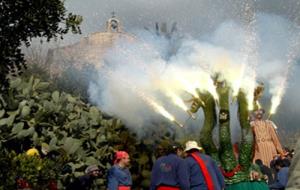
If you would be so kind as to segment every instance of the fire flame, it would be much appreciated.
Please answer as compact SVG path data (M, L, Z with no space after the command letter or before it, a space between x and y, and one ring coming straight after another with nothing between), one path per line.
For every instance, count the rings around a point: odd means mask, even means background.
M167 94L171 99L172 99L173 103L185 111L188 111L188 107L187 107L182 99L177 95L173 92L169 90L168 89Z
M185 127L183 125L176 121L175 117L172 115L166 110L165 109L165 108L154 101L150 99L147 99L147 101L154 109L155 110L166 118L173 122L177 125L181 127Z
M254 74L250 77L245 78L244 82L246 83L243 86L244 90L245 88L247 103L248 101L248 110L250 111L254 109L254 105L253 104L254 99L255 83L255 74Z
M271 101L271 105L270 114L275 114L277 109L280 104L284 93L285 87L285 81L283 81L279 87L276 92L272 97Z

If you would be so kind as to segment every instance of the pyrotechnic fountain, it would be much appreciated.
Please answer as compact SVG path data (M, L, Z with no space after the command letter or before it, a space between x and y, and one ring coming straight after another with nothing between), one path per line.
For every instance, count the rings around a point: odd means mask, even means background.
M192 122L203 122L202 129L200 126L200 140L207 153L217 160L222 168L228 185L235 184L251 180L249 178L252 153L253 137L250 127L251 113L262 107L259 101L263 94L264 88L270 87L259 82L264 74L260 67L266 62L278 61L282 64L283 60L263 55L261 48L261 37L257 15L251 5L245 4L245 14L240 25L236 25L242 33L242 37L238 38L239 46L233 47L221 45L217 43L188 39L184 40L176 54L165 60L156 47L165 43L151 45L152 41L143 40L128 44L121 42L120 46L106 55L107 70L111 72L109 77L118 80L103 80L110 86L116 89L120 96L129 89L134 95L130 98L143 101L143 105L134 104L129 106L135 107L137 117L141 117L138 112L148 106L152 111L159 114L174 124L180 127L179 130L183 131L182 127L186 128L190 127L186 120L193 118ZM271 83L270 88L272 92L270 114L275 114L286 89L288 76L295 54L291 53L288 57L288 66L282 77L270 75L276 79L275 83ZM238 107L238 113L237 126L241 128L240 151L239 158L234 157L231 135L231 131L233 124L229 121L236 119L231 114L233 105ZM117 107L114 112L123 119L129 127L133 118L128 118ZM215 145L213 139L213 131L216 126L219 130L219 146ZM149 120L158 120L161 118L152 118L151 114L141 116ZM141 123L141 130L146 131L147 123ZM156 36L158 43L164 40L160 36ZM106 96L116 96L107 92ZM102 71L101 76L105 77L106 73ZM269 84L269 79L263 83ZM203 112L197 113L198 109Z

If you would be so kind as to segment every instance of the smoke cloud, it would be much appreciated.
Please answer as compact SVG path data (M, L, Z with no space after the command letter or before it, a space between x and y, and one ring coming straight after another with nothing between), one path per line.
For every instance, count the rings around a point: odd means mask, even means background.
M118 41L116 46L107 53L103 62L104 66L98 70L98 77L89 84L90 101L96 104L105 112L122 119L127 125L136 131L146 131L148 126L152 126L153 121L170 121L162 115L152 103L154 102L162 106L181 123L185 124L188 129L199 127L203 121L202 111L198 113L196 121L189 119L189 115L172 102L168 92L173 92L184 100L190 99L193 93L191 89L196 87L208 90L213 94L211 75L217 72L222 74L223 79L227 80L232 87L237 86L243 88L250 96L253 92L256 82L263 82L266 86L263 107L269 109L271 96L275 94L281 80L287 80L292 73L288 64L293 65L300 55L296 50L299 45L294 40L299 38L299 31L292 22L281 16L271 14L261 13L256 15L250 29L242 22L235 20L227 20L219 24L213 32L207 33L200 38L185 35L175 39L177 50L170 54L170 40L163 36L158 36L151 32L138 30L133 31L138 38L135 42ZM238 135L238 125L236 113L236 103L231 104L233 133L236 139ZM282 115L279 111L275 118L281 118L287 112ZM293 97L293 93L296 88L285 95ZM287 127L282 124L279 119L279 127ZM235 83L241 81L239 85Z

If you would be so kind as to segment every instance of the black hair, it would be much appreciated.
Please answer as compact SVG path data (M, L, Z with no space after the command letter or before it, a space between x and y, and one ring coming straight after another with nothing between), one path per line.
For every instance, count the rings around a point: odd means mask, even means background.
M280 158L276 160L274 165L276 166L285 167L285 165L284 161Z
M256 164L261 166L262 164L263 166L263 163L261 159L256 159L255 162Z

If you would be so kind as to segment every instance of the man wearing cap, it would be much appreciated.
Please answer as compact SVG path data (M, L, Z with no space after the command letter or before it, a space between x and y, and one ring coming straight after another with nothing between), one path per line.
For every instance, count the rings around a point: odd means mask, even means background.
M185 158L188 168L190 183L190 189L193 190L205 189L210 190L220 190L224 188L225 186L224 178L216 163L212 158L207 155L201 153L200 151L203 151L202 147L199 147L196 141L188 141L186 144L185 152L188 154L187 158Z
M114 165L109 169L108 174L108 190L130 190L132 185L132 179L131 174L128 168L130 164L130 158L128 153L124 151L117 151L115 155Z
M190 188L189 180L188 175L187 166L183 159L179 157L176 153L177 153L178 146L173 146L168 142L166 141L161 143L160 147L163 155L156 160L153 166L152 170L150 190L189 190Z
M276 132L274 128L277 128L273 122L269 120L265 120L264 121L263 116L265 112L263 109L258 109L260 110L255 111L255 120L250 123L254 134L255 140L255 149L253 161L257 160L258 159L262 160L264 165L270 167L270 163L274 156L278 154L283 154L283 150Z
M95 165L90 165L92 166L88 166L85 171L85 175L81 176L78 178L73 181L75 182L73 182L67 186L66 190L90 190L95 179L101 175L101 173L99 167Z

